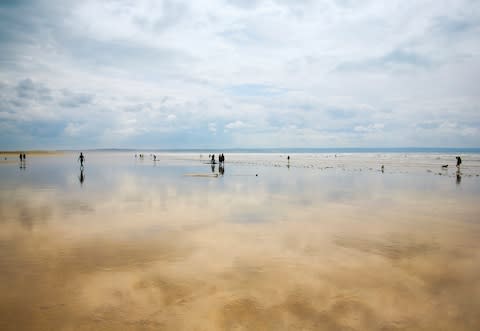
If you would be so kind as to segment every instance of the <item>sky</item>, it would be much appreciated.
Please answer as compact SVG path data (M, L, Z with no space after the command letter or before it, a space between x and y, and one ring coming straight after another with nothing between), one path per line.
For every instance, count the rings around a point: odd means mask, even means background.
M246 0L162 1L138 0L98 1L38 0L0 0L0 149L159 148L356 147L480 147L480 1L476 0L391 0L387 1L321 0Z

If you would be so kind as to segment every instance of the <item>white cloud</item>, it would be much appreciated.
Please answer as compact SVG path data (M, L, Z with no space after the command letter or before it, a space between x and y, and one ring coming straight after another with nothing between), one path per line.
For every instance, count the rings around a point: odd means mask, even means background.
M71 136L74 137L74 136L78 136L82 128L82 126L74 123L68 123L64 130L64 131L67 136Z
M354 131L359 132L372 132L381 130L384 128L384 124L380 123L373 123L375 124L370 124L366 126L356 126L354 127Z
M382 144L396 146L417 144L438 145L458 131L457 145L478 146L480 118L477 82L480 72L480 2L466 0L428 1L312 1L262 0L236 1L207 0L201 2L140 0L135 2L61 1L20 2L10 5L0 5L0 14L10 19L0 22L0 120L4 126L21 128L48 123L52 128L51 147L56 147L60 132L73 138L68 143L80 143L80 132L88 132L92 147L108 142L107 137L124 134L123 143L133 144L162 142L176 146L178 136L191 136L193 140L208 144L212 133L223 127L224 140L238 147L249 142L240 135L247 127L252 145L265 146L294 143L299 146ZM287 140L280 139L277 133L286 129ZM457 127L449 127L441 123L456 123Z
M231 122L225 125L225 128L228 129L239 129L248 127L248 125L243 122L239 120L235 120L237 121Z
M208 131L213 132L211 133L216 133L217 130L216 125L215 123L208 123Z

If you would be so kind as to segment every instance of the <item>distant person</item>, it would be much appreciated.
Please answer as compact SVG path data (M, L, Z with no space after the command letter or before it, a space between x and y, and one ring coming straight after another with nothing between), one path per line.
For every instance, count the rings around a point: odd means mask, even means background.
M224 163L225 159L223 152L222 155L222 163Z
M24 162L26 159L26 154L24 152L23 157Z
M153 155L154 161L156 161L156 155Z
M459 156L456 157L457 163L456 165L458 169L459 168L462 162L461 157Z
M290 156L287 156L287 160L289 163L290 159Z
M215 154L212 154L211 159L211 163L214 164L215 164Z
M81 151L79 158L78 158L81 164L81 167L83 167L83 164L85 160L85 158L82 152Z
M19 157L21 163L23 160L23 154L20 154Z

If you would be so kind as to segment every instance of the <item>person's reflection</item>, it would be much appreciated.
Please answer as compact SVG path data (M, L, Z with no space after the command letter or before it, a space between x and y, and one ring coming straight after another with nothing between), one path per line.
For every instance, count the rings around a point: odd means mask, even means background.
M220 175L222 175L223 177L224 173L224 166L220 165L219 167L219 171Z
M84 170L82 166L80 169L79 181L82 186L85 179Z
M213 173L215 172L215 164L212 164L211 167L212 174Z
M459 185L461 184L461 173L459 169L458 169L456 173L456 184Z

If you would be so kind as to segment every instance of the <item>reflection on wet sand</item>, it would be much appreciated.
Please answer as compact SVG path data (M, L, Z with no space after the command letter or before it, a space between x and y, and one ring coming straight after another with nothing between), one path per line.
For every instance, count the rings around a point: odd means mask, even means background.
M85 180L84 168L83 165L80 169L79 181L82 186Z
M233 183L229 189L212 191L204 189L206 185L220 185L220 180L187 177L183 188L173 184L147 186L135 176L124 175L108 190L79 195L84 192L67 194L53 190L36 190L26 187L0 193L0 330L341 330L477 330L480 325L480 240L479 210L474 197L455 200L434 194L427 196L407 189L385 196L337 187L334 195L308 186L293 192L275 182L247 186L241 181Z

